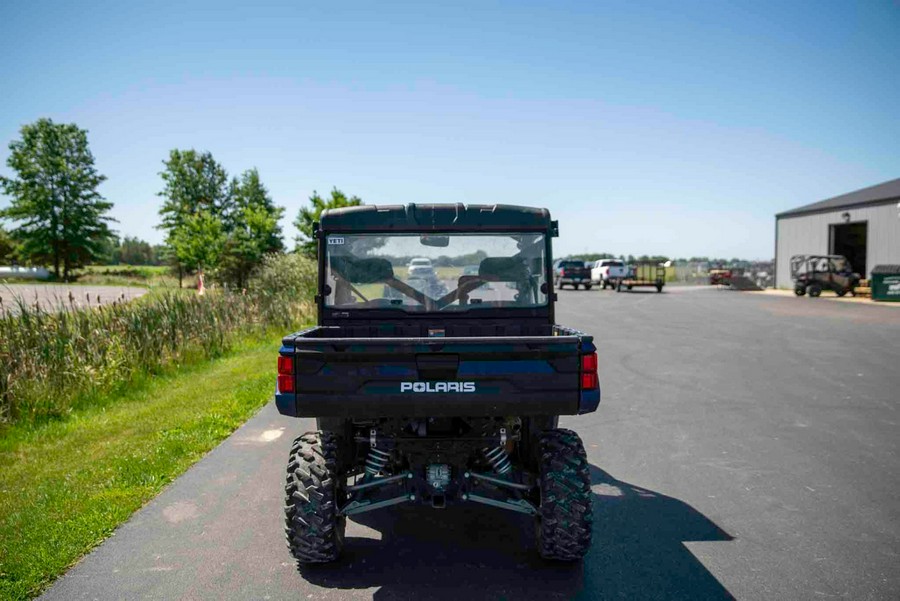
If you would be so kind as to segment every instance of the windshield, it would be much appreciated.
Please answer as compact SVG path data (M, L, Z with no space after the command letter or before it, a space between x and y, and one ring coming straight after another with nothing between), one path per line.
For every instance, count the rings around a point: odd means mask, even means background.
M324 299L326 306L357 309L376 308L393 308L409 311L464 311L472 308L507 307L527 308L547 305L545 269L545 238L543 234L527 233L500 234L383 234L327 235L326 284Z

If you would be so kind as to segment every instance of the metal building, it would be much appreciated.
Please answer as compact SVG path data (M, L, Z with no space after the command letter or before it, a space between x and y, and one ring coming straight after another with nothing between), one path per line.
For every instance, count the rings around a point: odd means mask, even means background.
M881 264L900 264L900 178L777 214L776 225L775 286L781 288L791 288L790 257L799 254L838 254L847 257L855 271L867 278L875 266Z

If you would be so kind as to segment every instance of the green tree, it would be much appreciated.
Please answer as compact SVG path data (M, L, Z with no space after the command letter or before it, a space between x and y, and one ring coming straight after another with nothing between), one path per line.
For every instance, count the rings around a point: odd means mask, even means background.
M232 194L234 205L234 211L230 221L230 230L222 261L223 278L241 287L246 286L250 273L262 262L264 255L285 251L279 223L285 209L275 206L256 169L252 169L243 173L240 179L235 178L232 183Z
M296 241L298 250L315 255L316 247L313 237L313 224L318 221L323 211L327 209L333 209L352 206L358 206L364 203L358 196L347 197L344 193L336 188L332 189L329 199L322 198L315 190L309 200L311 205L301 209L294 223L300 233Z
M4 228L0 227L0 265L10 264L15 257L16 243L12 237Z
M44 118L21 128L21 139L9 143L10 155L6 163L16 174L14 178L0 177L0 186L11 199L10 206L0 211L0 216L18 224L11 233L20 241L19 255L32 263L51 264L56 277L68 278L71 270L89 263L102 253L105 242L112 234L107 223L115 220L107 215L112 205L101 196L97 189L106 178L97 172L88 144L87 132L72 124L59 124Z
M203 271L208 268L215 267L218 263L226 244L227 236L222 219L208 211L204 210L185 217L170 239L170 245L179 264L190 270Z
M114 235L106 239L102 245L99 255L96 258L96 262L107 265L114 265L119 263L119 253L121 241L119 240L118 236Z
M157 194L165 200L160 210L161 222L158 227L166 232L166 243L173 251L170 256L177 267L180 285L185 270L199 263L193 260L186 262L182 261L181 256L195 256L191 253L184 254L185 244L194 247L186 241L185 228L197 228L209 218L218 220L224 232L227 223L233 216L233 204L232 191L226 170L214 159L210 152L198 153L195 149L185 150L172 149L167 160L163 161L164 169L160 174L164 183L164 189ZM207 216L202 219L196 219L202 212ZM208 263L202 263L206 267L213 266ZM180 242L176 246L176 237Z
M116 254L117 262L128 265L154 265L154 254L153 247L147 242L136 237L130 237L126 236L118 247Z

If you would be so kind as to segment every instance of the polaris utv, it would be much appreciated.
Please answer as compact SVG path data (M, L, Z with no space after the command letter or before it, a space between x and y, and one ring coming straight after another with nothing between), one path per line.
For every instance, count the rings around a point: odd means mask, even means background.
M798 297L808 293L811 298L820 297L822 290L833 290L840 298L849 293L855 295L855 287L860 283L860 275L853 272L851 265L846 258L840 255L796 255L791 258L791 277L794 282L794 292Z
M547 210L503 205L446 205L364 206L325 211L314 231L318 247L318 326L284 337L278 360L276 403L282 415L317 418L317 429L294 440L286 470L286 532L289 549L299 565L335 561L342 549L346 517L394 506L418 504L440 509L457 504L479 504L534 517L539 551L547 559L575 561L586 555L592 539L592 513L589 468L582 442L575 432L557 427L558 416L595 412L600 400L595 347L590 336L555 324L551 240L558 231ZM410 284L410 258L429 258L439 285Z

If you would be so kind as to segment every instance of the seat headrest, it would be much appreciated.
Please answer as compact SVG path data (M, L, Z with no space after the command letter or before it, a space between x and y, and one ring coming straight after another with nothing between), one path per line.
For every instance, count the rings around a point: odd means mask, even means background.
M352 283L366 284L386 281L394 277L392 265L387 259L379 258L360 258L349 256L334 256L330 257L332 271L344 279Z
M515 257L489 257L481 261L479 265L479 277L488 281L524 281L529 277L530 273L523 259Z

